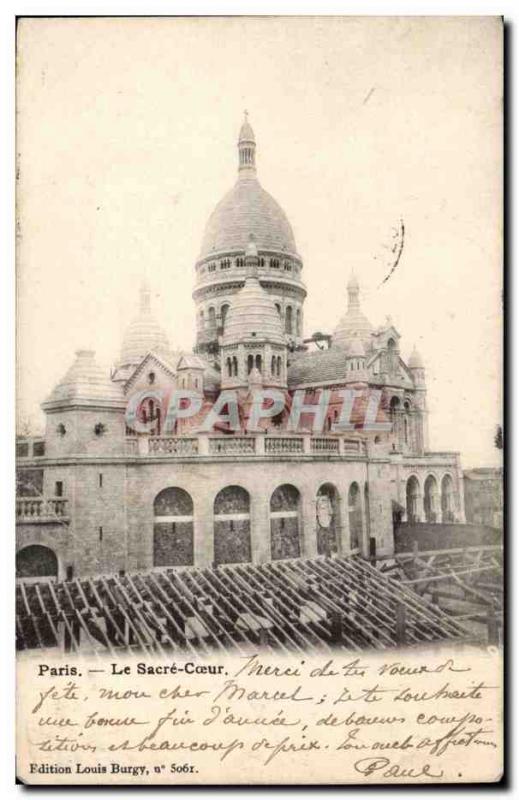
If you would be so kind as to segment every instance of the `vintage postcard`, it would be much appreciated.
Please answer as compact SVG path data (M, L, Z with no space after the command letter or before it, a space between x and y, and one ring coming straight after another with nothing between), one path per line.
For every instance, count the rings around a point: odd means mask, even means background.
M500 782L503 774L503 482L502 478L503 22L499 17L191 17L19 18L17 30L17 445L16 543L17 781L31 785L430 784Z

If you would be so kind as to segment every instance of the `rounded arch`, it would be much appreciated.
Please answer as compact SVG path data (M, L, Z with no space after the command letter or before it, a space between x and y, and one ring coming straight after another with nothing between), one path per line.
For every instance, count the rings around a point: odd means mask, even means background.
M350 545L351 549L356 549L361 546L363 531L362 506L361 499L361 491L358 483L355 481L350 484L348 492L348 511L349 515ZM365 492L367 492L367 483L365 487Z
M231 485L223 488L216 495L213 506L214 520L214 560L216 564L227 563L241 563L251 561L250 495L248 491L239 485Z
M16 578L36 578L57 579L58 575L58 559L56 553L49 547L38 544L33 544L21 548L16 554Z
M316 504L317 551L319 555L330 555L339 551L340 523L340 498L339 493L335 485L327 482L322 484L317 491Z
M193 565L194 561L194 505L191 495L185 490L179 487L168 487L159 492L154 501L154 527L153 550L153 562L156 567Z
M420 500L421 492L419 480L415 475L411 475L407 480L406 489L406 503L407 521L411 523L420 521L421 512L420 507Z
M438 482L434 474L429 474L424 483L424 509L425 521L434 523L439 521L439 502Z
M221 322L222 326L225 326L225 322L228 311L229 311L230 305L229 303L223 303L221 307L220 312Z
M300 511L301 499L299 490L291 484L284 484L277 487L272 494L270 500L271 559L295 558L301 555L300 533L301 523Z
M216 311L213 305L208 308L208 323L210 327L214 327L216 324Z
M455 522L455 491L454 482L451 473L445 473L441 480L441 506L442 522Z

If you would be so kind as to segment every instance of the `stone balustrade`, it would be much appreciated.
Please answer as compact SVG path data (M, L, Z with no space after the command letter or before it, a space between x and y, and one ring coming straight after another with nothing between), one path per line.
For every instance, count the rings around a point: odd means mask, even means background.
M294 434L280 435L275 434L210 436L205 435L191 436L161 436L129 438L126 443L126 454L143 456L164 455L183 457L242 456L290 456L295 455L320 457L361 455L365 453L364 442L357 439L350 439L333 436L313 436L308 433L301 435Z
M279 455L302 454L304 451L304 437L292 436L274 436L270 437L266 436L264 440L264 450L267 455Z
M16 498L16 517L18 522L34 522L47 521L59 519L62 520L66 518L67 514L67 500L63 498L54 498L29 497L25 498Z
M194 437L150 437L148 441L148 450L149 454L168 454L182 456L193 456L198 455L198 439Z
M226 436L226 437L209 438L209 455L244 455L255 454L256 450L255 443L255 436Z

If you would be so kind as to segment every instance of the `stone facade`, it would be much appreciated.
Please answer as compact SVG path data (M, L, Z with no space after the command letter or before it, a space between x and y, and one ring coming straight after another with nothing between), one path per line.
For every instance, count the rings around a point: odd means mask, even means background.
M336 327L329 349L317 350L303 335L303 305L306 294L301 278L302 263L285 213L258 184L255 169L255 137L247 120L239 133L239 181L210 217L195 271L196 353L172 353L162 327L153 317L147 283L141 289L139 311L125 334L118 363L108 376L97 365L92 351L78 351L75 362L43 404L47 419L45 439L20 441L17 546L19 576L37 576L46 568L61 578L186 565L204 566L247 561L258 563L282 558L393 552L393 526L396 521L464 522L463 479L458 454L430 452L428 443L425 369L416 350L406 363L402 357L399 334L390 319L376 329L361 310L359 281L352 276L348 285L348 308ZM210 408L228 391L237 391L241 429L232 433L222 419L207 432L202 424ZM253 433L246 430L259 391L276 390L283 400L274 416L262 419ZM168 431L167 407L177 390L194 393L201 401L196 414L180 415ZM351 392L351 431L337 429L347 393ZM362 425L369 415L369 396L377 397L376 429ZM316 402L326 397L321 430L313 431ZM298 402L303 404L298 427L293 431L288 423ZM127 412L134 406L134 423Z

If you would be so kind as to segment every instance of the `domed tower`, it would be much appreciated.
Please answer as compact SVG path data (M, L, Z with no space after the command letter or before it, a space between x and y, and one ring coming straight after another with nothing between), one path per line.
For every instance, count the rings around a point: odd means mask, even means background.
M287 347L281 319L271 296L261 285L258 274L260 260L255 242L252 235L244 256L246 276L243 287L235 294L226 318L226 322L221 344L221 383L223 389L234 388L248 388L252 383L270 387L287 388Z
M122 345L120 357L116 370L113 376L113 380L126 380L150 351L167 358L171 355L169 341L164 331L152 313L151 306L150 289L147 281L143 280L141 284L139 296L139 307L138 314L132 319L125 332Z
M219 339L226 332L226 319L233 299L244 285L246 277L245 257L249 234L253 233L258 253L257 273L260 286L270 295L281 321L284 341L297 347L302 340L303 330L303 307L306 291L301 276L303 264L297 250L291 226L283 210L270 194L261 187L256 174L256 143L254 133L246 115L240 131L238 143L238 176L234 186L217 205L208 220L203 237L200 253L196 265L196 281L193 296L196 304L197 324L196 352L218 353Z
M348 307L346 312L339 322L334 332L332 342L333 347L347 348L351 340L355 335L360 337L366 350L371 349L371 335L373 331L373 327L362 311L360 305L360 291L359 282L353 273L347 285L348 297Z

